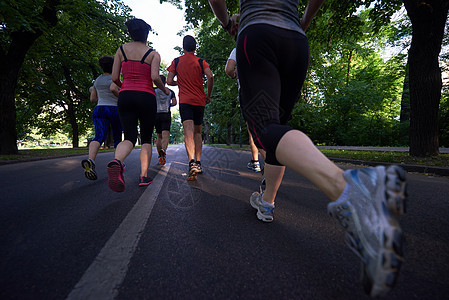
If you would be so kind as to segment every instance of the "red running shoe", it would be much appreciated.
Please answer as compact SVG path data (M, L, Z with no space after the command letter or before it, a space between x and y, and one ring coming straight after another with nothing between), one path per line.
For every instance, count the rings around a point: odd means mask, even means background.
M108 177L108 185L111 190L115 192L123 192L125 189L125 184L123 174L123 168L122 163L118 160L116 159L108 163L107 167Z
M139 186L147 186L153 182L153 179L150 177L141 176L140 179Z
M161 165L165 165L166 161L166 153L164 149L161 149L159 152L159 164Z

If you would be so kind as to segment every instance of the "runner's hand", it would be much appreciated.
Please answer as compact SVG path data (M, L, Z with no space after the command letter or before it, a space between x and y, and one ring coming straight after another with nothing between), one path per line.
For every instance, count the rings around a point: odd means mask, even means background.
M206 96L205 100L205 104L209 104L211 101L211 97L207 96Z
M232 24L231 28L227 31L228 33L229 34L233 36L237 35L238 31L239 24L240 14L234 14L234 15L230 17Z

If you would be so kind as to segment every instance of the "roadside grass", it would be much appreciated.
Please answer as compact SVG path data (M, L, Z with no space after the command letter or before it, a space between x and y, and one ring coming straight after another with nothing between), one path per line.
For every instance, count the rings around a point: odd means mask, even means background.
M88 147L83 147L81 148L52 148L30 149L20 149L17 155L0 155L0 161L27 160L25 159L43 158L65 156L70 156L77 155L88 154ZM104 152L113 151L113 149L102 149L101 147L100 152Z
M391 163L400 164L421 165L441 167L449 167L449 154L440 154L439 156L427 157L415 157L409 156L408 152L382 151L364 151L344 150L320 149L322 153L331 159L334 158L339 158L356 160ZM55 156L59 156L59 157L88 154L88 150L87 146L82 148L58 148L36 149L21 149L17 155L0 155L0 161L12 161L34 159L42 159ZM249 145L242 145L242 147L235 145L212 144L208 146L250 151ZM111 147L110 149L100 149L101 152L114 151Z
M413 157L408 154L408 152L386 151L365 151L345 150L323 149L319 150L330 159L335 158L379 162L392 163L399 164L420 165L440 167L449 167L449 154L441 154L437 156L425 157ZM246 150L250 150L249 145L242 145L241 149L239 145L223 145L221 144L217 145L215 144L210 146L216 147Z

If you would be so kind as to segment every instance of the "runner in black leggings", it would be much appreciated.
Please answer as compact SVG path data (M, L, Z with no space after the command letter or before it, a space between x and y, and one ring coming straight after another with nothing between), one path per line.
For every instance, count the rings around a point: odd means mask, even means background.
M237 60L240 83L241 101L242 112L250 128L256 145L266 152L265 168L266 188L262 193L254 192L250 198L250 203L257 211L257 216L261 221L269 222L273 221L274 202L286 166L307 178L329 197L332 202L328 204L328 212L339 221L346 230L346 243L362 260L362 275L365 291L373 297L386 294L395 284L403 258L403 238L397 217L405 212L405 173L397 166L360 169L343 171L322 154L305 134L286 125L290 117L294 104L298 100L308 65L309 56L307 39L305 33L324 0L310 0L301 20L298 11L298 0L240 0L240 23L236 24L237 16L229 17L224 0L209 0L210 5L225 30L231 34L236 34L238 27L237 52Z
M118 145L115 154L115 159L109 163L107 168L109 177L108 184L111 189L116 192L121 192L125 190L125 184L123 174L123 162L132 150L137 140L138 131L137 126L140 121L141 147L140 157L141 167L139 186L148 186L153 180L147 175L152 153L152 136L156 114L156 102L153 82L168 95L169 91L163 84L159 76L160 58L159 54L147 46L147 37L151 26L141 19L132 19L125 22L133 42L120 46L115 55L112 73L112 80L121 88L118 101L118 109L124 132L125 140ZM123 81L119 78L122 72Z

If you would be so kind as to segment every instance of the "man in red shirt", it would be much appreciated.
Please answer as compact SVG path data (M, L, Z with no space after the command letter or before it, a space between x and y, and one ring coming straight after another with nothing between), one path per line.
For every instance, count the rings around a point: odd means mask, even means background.
M210 103L214 80L214 78L207 62L195 56L194 53L196 49L196 41L192 36L188 35L183 38L184 55L174 59L168 69L167 84L173 86L178 85L179 89L179 109L184 130L184 138L186 150L189 161L189 173L188 180L196 180L196 175L203 172L200 161L202 149L202 137L201 132L205 105ZM203 75L207 76L207 96L205 93L203 85ZM175 76L178 78L174 81Z

